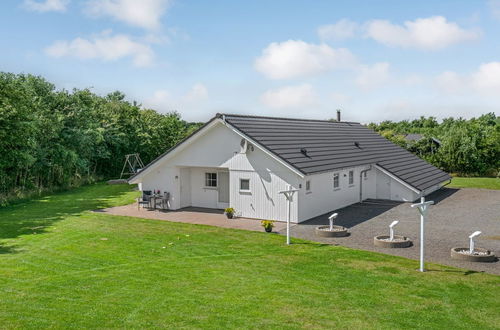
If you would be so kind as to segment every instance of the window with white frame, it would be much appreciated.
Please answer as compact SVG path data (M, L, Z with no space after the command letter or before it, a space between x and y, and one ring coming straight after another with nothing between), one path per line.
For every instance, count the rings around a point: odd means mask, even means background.
M242 178L240 180L240 191L250 191L250 179L246 179Z
M311 190L311 182L312 181L308 180L306 182L306 192L310 192Z
M217 187L217 173L207 173L209 172L205 173L205 186L208 187Z
M340 185L339 183L340 183L339 181L340 177L339 173L334 173L333 178L333 188L335 189L339 189Z
M349 175L348 179L349 185L353 185L354 183L354 172L355 171L351 170L349 171Z

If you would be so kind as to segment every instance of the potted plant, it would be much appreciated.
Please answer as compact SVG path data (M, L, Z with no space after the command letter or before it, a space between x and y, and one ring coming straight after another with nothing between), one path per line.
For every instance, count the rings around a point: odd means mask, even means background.
M235 211L235 209L230 207L229 208L225 208L224 212L226 215L228 219L233 219Z
M272 230L274 226L274 221L270 220L263 220L262 219L261 224L264 228L266 232L272 232Z

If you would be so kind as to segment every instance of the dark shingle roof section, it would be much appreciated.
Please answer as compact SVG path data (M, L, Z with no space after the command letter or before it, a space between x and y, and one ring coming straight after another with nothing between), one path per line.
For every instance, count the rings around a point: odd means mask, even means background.
M372 130L358 123L323 121L235 115L224 115L227 122L283 160L306 175L367 164L376 164L418 190L423 190L450 179L448 174L384 138Z

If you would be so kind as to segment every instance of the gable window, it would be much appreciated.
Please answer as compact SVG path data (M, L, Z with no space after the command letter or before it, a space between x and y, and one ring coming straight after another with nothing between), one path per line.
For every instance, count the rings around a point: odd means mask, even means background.
M208 187L217 187L217 173L205 173L205 186Z
M354 183L354 172L355 171L351 170L349 172L349 180L348 178L349 185L353 185Z
M306 192L310 192L311 190L311 184L310 180L307 180L306 183Z
M335 189L339 189L340 185L339 184L339 173L334 173L333 180L333 188Z
M250 191L250 179L240 179L240 191Z

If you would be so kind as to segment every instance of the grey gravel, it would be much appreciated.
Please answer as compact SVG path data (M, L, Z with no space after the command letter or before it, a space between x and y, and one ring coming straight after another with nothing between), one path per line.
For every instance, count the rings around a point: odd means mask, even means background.
M309 240L395 255L417 260L419 259L419 245L420 217L417 210L410 207L410 203L402 203L389 201L369 200L336 210L291 227L291 236ZM442 264L482 272L486 272L500 275L500 262L484 263L476 263L453 260L450 256L450 249L456 247L468 247L470 234L477 230L483 231L481 235L475 239L476 247L491 250L498 257L500 253L500 191L483 189L464 189L442 188L426 198L435 202L429 209L425 232L426 246L425 257L427 262ZM389 224L395 220L399 220L399 224L395 228L395 234L407 236L413 241L413 246L403 249L385 249L374 246L373 241L374 236L389 234ZM315 235L315 227L319 225L325 225L329 223L328 216L335 211L339 214L334 224L349 228L350 236L338 238L323 238ZM279 234L285 234L285 230L280 230Z

